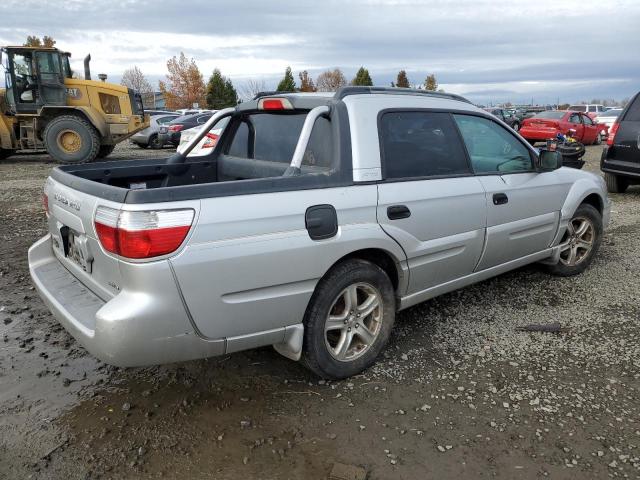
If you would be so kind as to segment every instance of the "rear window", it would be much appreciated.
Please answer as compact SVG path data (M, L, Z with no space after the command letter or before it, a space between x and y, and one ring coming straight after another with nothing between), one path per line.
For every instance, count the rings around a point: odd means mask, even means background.
M464 148L450 114L446 113L424 112L388 112L382 116L380 124L381 149L385 179L410 178L466 174L470 172Z
M257 113L244 116L236 131L226 154L237 157L254 159L289 164L291 161L303 126L308 112L300 112L291 114ZM302 163L302 166L332 167L333 142L331 124L327 118L321 117L316 120ZM253 145L253 154L250 153Z
M586 112L587 110L587 106L585 105L573 105L569 107L568 110L580 112Z
M561 119L566 113L567 112L557 111L544 111L546 112L541 112L535 115L535 118L548 119Z
M608 110L601 113L600 117L618 117L622 111L622 109L610 109L612 110Z
M194 116L192 115L184 115L173 119L172 122L177 123L184 122L192 118Z

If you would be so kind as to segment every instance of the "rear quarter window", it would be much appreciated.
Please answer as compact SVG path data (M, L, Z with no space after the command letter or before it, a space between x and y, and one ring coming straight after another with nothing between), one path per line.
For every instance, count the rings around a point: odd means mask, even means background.
M631 104L629 108L624 116L623 120L632 121L640 121L640 94L633 99Z

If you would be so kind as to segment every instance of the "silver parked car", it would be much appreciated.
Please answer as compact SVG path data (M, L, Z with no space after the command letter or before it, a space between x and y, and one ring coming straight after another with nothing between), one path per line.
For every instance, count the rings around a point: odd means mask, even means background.
M150 116L150 126L133 135L130 139L131 142L142 148L161 149L164 145L164 143L159 136L159 130L161 126L177 118L180 115L169 112L165 114Z
M342 378L359 373L372 364L386 345L398 311L453 290L535 262L543 262L554 276L578 275L589 266L597 252L610 215L610 203L603 180L592 173L563 167L558 152L536 151L504 122L453 94L372 87L346 87L334 94L273 94L217 112L184 149L166 160L109 162L55 167L45 186L49 233L29 249L30 273L40 295L65 328L94 355L113 365L138 366L209 357L270 344L290 359L299 360L323 378ZM224 118L229 122L208 155L187 159L189 152Z

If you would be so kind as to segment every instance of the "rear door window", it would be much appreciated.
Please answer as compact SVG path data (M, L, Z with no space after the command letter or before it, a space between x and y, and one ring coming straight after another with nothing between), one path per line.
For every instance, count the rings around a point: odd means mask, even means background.
M533 170L532 158L529 149L505 128L495 122L483 117L469 115L455 114L454 116L467 148L474 171L481 174L492 173L512 173L525 172Z
M437 112L410 111L384 113L381 118L379 130L382 162L385 179L416 178L436 176L444 176L470 174L470 170L462 143L450 114Z

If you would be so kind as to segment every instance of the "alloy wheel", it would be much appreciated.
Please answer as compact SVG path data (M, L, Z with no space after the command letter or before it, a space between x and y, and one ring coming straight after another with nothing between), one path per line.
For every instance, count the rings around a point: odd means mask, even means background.
M383 317L383 302L381 293L372 285L365 283L358 283L347 286L334 300L325 321L325 342L328 350L332 357L340 361L351 361L363 355L375 342L381 330Z
M587 258L592 250L595 238L595 231L594 226L591 220L585 217L576 217L571 220L567 227L567 231L560 245L560 262L565 265L570 266L575 266L579 264Z

